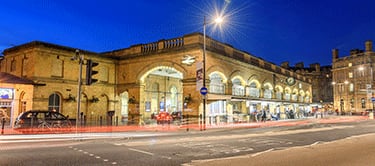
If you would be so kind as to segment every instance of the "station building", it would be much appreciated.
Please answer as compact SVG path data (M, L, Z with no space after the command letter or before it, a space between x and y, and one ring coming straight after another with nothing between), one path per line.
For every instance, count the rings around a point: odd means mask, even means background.
M122 49L99 53L39 41L35 41L6 49L0 62L0 72L13 78L23 80L20 84L0 81L1 98L0 103L6 102L11 122L22 112L33 109L56 110L72 118L83 116L91 125L97 125L100 119L107 119L110 112L114 112L115 123L120 125L145 123L149 122L153 113L178 111L185 115L189 115L198 119L203 112L203 97L200 92L202 85L201 77L203 54L203 35L199 33L192 33L181 37L144 44L139 44ZM284 68L231 46L206 36L206 59L205 64L206 86L208 90L206 97L206 121L208 125L216 125L222 123L231 123L237 121L249 121L249 115L264 108L271 113L281 112L282 116L286 110L303 111L309 111L312 98L312 90L311 79L291 70ZM100 64L94 68L100 72L95 75L98 82L91 85L82 85L81 101L77 101L79 73L80 64L76 60L72 60L78 49L84 58L84 64L88 59ZM82 75L84 81L86 70L85 65L83 65ZM77 102L81 105L78 113Z

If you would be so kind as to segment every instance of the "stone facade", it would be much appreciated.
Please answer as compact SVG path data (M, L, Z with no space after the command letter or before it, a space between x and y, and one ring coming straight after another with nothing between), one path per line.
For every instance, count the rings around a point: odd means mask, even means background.
M369 109L373 109L373 102L372 102L374 82L374 75L373 71L375 60L375 54L372 49L372 41L365 41L365 50L355 49L351 50L348 56L339 57L338 49L332 49L332 60L333 64L332 69L333 77L334 103L334 107L340 112L344 114L347 113L360 113L365 111Z
M297 73L301 74L305 76L311 80L312 88L312 101L313 105L319 107L323 107L328 111L333 111L333 96L332 75L332 66L322 66L318 63L310 64L309 67L305 67L303 62L297 63L294 67L290 67L288 62L284 62L281 66L288 69L292 70Z
M197 86L197 63L202 61L203 47L203 34L195 33L172 39L146 44L135 45L128 48L101 53L96 53L80 50L85 59L90 59L100 64L95 68L100 72L96 77L100 81L90 86L82 85L81 111L86 118L94 123L100 117L106 118L107 111L115 111L115 116L121 120L122 124L127 124L127 121L138 123L147 122L153 112L168 111L181 111L184 115L188 114L197 117L203 112L202 105L203 98ZM303 75L281 67L217 41L207 37L206 68L206 84L208 89L206 114L209 124L217 124L221 122L233 122L234 112L246 115L250 115L254 110L267 109L273 112L277 111L309 109L312 95L311 80ZM72 117L77 117L77 85L79 69L78 61L71 61L76 49L42 42L32 42L23 45L10 48L4 51L4 58L1 62L0 71L10 73L20 77L31 79L35 82L32 104L26 109L55 109ZM83 77L85 72L85 65L83 65Z

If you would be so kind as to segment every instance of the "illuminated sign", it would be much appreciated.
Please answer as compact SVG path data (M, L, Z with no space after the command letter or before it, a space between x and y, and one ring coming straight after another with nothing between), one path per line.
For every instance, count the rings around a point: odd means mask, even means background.
M13 99L13 89L9 88L0 88L0 99Z

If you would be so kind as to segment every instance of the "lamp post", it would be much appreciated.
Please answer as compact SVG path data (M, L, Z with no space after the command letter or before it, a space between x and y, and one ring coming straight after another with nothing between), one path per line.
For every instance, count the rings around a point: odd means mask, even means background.
M207 23L206 20L206 16L204 16L203 29L203 61L202 59L203 67L203 88L206 88L206 27ZM206 95L203 95L203 126L203 130L206 130ZM223 22L223 18L219 16L214 20L213 24L214 23L221 24L219 23Z
M72 57L71 60L77 60L78 58L79 64L79 72L77 93L77 107L76 124L76 133L78 133L78 125L80 118L79 119L80 111L81 98L82 76L82 66L84 62L84 58L83 54L80 54L78 49L75 52L75 56Z

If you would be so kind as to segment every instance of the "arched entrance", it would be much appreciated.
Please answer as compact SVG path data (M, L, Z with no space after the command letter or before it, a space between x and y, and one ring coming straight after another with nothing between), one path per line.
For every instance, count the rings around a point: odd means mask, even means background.
M183 88L182 81L183 77L182 73L174 68L166 66L159 66L150 70L144 74L141 78L140 99L145 101L140 103L140 112L143 116L143 120L147 123L147 121L151 120L151 114L157 114L161 112L170 112L168 113L177 112L181 112L183 108Z

